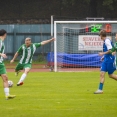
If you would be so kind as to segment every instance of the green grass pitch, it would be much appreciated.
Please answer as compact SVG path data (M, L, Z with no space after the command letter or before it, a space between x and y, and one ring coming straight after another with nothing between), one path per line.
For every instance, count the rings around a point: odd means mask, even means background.
M15 76L13 72L9 73L8 72L9 79L13 81L14 85L11 89L10 87L11 93L11 94L15 94L18 96L14 99L10 100L5 100L3 90L2 83L2 79L0 82L1 82L0 89L1 94L0 95L0 117L117 117L117 82L111 79L106 75L106 81L104 85L104 94L93 94L94 91L98 88L99 80L99 72L90 72L66 73L63 72L59 73L50 72L44 73L34 72L30 73L25 81L23 86L19 87L16 86L17 81L18 81L21 74L17 77Z

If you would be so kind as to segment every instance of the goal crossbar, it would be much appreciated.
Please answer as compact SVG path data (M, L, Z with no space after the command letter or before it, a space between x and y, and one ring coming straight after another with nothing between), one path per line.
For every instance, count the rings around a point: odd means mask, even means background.
M117 21L54 21L54 25L57 23L117 23Z

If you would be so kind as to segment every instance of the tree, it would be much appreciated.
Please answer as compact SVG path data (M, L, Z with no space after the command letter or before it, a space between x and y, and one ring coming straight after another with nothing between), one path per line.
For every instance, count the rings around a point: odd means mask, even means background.
M100 16L98 14L98 10L99 12L100 6L101 6L108 10L110 13L116 8L115 4L117 1L117 0L84 0L84 4L85 3L89 6L89 10L86 12L88 12L88 16L91 17L96 17ZM73 7L74 5L78 0L62 0L62 4L64 4L64 6L69 7ZM80 3L80 0L79 1Z
M113 4L115 4L113 3L117 1L117 0L103 0L103 5L108 7L110 10L114 10Z
M111 10L115 9L114 8L113 5L115 1L116 3L117 0L102 0L103 4L101 5L105 6ZM92 0L85 0L86 2L86 3L90 4ZM100 2L99 0L95 0L93 1Z

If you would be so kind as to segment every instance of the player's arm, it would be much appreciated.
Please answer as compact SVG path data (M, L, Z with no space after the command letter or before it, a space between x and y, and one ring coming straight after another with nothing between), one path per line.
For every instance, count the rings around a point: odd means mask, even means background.
M114 46L110 51L111 54L114 55L115 55L117 50L116 49Z
M13 63L17 57L18 56L18 52L16 52L13 58L10 62L11 63Z
M15 54L13 58L10 62L11 63L13 63L18 56L20 52L21 54L22 50L22 45Z
M114 46L113 48L105 52L100 52L99 55L102 56L106 54L112 53L110 54L115 55L116 50Z
M44 41L41 42L41 45L44 45L51 42L55 40L55 38L54 38Z
M105 60L104 59L104 56L102 56L100 60L101 61Z
M4 57L2 58L7 58L6 54L0 53L0 56Z
M111 53L111 50L109 50L105 52L99 52L99 56L103 56L103 55Z
M99 55L99 56L103 56L103 55L111 53L112 47L110 40L106 40L105 43L107 47L108 51L104 52L100 52Z

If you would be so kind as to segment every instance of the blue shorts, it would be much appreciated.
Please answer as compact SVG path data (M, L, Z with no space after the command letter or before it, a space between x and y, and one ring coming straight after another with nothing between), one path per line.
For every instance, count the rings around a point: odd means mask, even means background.
M115 63L113 63L103 62L101 66L101 67L100 71L107 72L109 73L107 74L114 74L112 73L116 70L116 66Z

